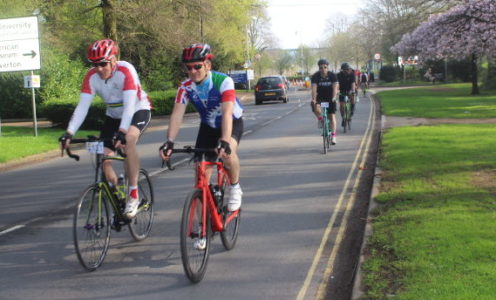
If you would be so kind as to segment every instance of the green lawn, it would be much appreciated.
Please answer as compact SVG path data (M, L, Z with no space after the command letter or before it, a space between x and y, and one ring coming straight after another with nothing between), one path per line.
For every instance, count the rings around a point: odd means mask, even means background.
M43 128L39 128L37 137L34 136L33 129L25 127L2 126L0 140L0 163L3 163L32 155L46 152L57 149L59 148L58 139L65 131L61 129ZM79 131L77 135L83 137L91 134L98 134L94 131Z
M380 97L384 115L434 118L496 118L496 91L482 91L480 95L474 96L470 95L471 89L471 85L466 83L461 84L434 85L430 87L424 87L409 89L405 89L380 92L376 95Z
M405 127L392 128L383 136L380 161L382 176L380 192L376 199L379 205L373 216L373 233L368 244L368 255L364 268L364 281L367 286L365 299L384 299L394 296L394 299L494 299L496 294L496 229L496 126L492 124L457 124L448 125ZM404 110L417 111L417 105L410 110L401 97L408 97L410 101L419 95L442 105L443 117L454 117L457 113L458 101L464 102L465 87L452 86L459 94L452 91L433 97L431 92L416 89L402 92L396 99L388 93L388 107L390 111ZM472 101L493 101L493 106L488 109L494 113L494 98L487 95L472 98Z

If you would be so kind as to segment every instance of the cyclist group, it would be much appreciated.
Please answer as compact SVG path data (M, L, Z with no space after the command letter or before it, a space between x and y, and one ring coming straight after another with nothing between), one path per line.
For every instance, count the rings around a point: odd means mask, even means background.
M317 118L319 129L323 126L323 119L321 107L321 102L329 102L329 108L327 111L331 126L332 135L331 142L334 146L336 143L336 123L337 99L339 99L339 107L341 116L344 116L344 104L347 96L351 104L351 116L353 115L355 107L357 91L359 86L363 89L368 87L368 77L367 73L355 72L348 63L342 63L340 72L337 75L329 70L329 62L325 59L321 59L317 62L319 69L311 78L311 105L312 111ZM343 118L341 126L345 126Z
M104 155L113 155L117 149L124 149L127 156L125 167L129 182L129 196L124 213L130 219L136 215L139 203L138 188L139 158L136 146L139 138L150 122L151 118L149 97L142 88L135 68L130 63L118 60L119 48L116 42L104 38L93 43L87 50L87 58L93 66L87 73L83 81L79 101L65 133L60 139L62 149L66 148L86 117L93 99L97 93L107 105L105 121L101 129L100 136L104 141ZM166 141L159 149L159 154L162 159L169 160L173 151L175 140L179 132L188 103L192 103L200 114L201 122L196 141L195 148L217 148L216 156L221 157L226 166L231 184L229 190L228 211L235 211L240 208L243 193L239 183L240 164L237 151L243 130L243 109L235 93L234 82L228 75L212 70L212 55L209 44L193 44L183 49L181 58L189 78L180 84L178 89L166 136ZM339 92L340 111L342 115L345 96L349 97L353 114L356 90L362 77L357 79L354 72L348 63L343 63L340 71L337 75L330 71L328 61L321 58L318 62L319 70L311 77L311 109L321 124L322 120L321 102L330 102L328 113L332 132L331 143L336 145L336 116L338 92ZM106 179L111 187L116 187L118 179L109 159L104 162L103 168Z
M130 63L118 60L119 48L116 42L110 39L103 39L93 43L87 50L87 58L92 65L83 80L79 102L74 112L64 135L60 137L61 148L65 150L85 119L93 99L97 93L106 104L106 118L100 132L100 138L104 139L104 155L113 155L117 149L125 149L126 157L125 169L129 182L128 199L124 213L130 220L136 215L139 203L138 186L139 158L136 146L139 138L150 122L151 118L149 97L142 88L135 68ZM200 114L201 122L195 147L200 148L216 148L218 156L222 158L226 166L231 184L229 191L228 211L236 211L241 207L242 192L239 182L240 165L237 150L243 130L242 108L239 101L236 97L233 80L225 74L213 71L211 61L213 55L208 44L193 44L183 50L182 59L188 78L178 89L176 98L168 129L166 142L159 148L159 155L165 160L169 160L188 102L192 103ZM117 184L118 178L109 160L104 162L103 168L106 179L113 189Z

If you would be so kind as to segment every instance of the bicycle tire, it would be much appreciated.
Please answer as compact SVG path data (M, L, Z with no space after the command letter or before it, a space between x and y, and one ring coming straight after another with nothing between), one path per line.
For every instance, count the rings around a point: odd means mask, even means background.
M324 118L324 125L322 127L323 147L323 154L326 154L327 152L327 141L328 131L326 122L326 118Z
M108 205L108 196L104 190L103 191L99 185L95 184L88 187L81 196L77 204L76 211L74 215L73 226L73 237L76 254L81 265L88 271L94 271L103 263L110 244L110 238L111 226ZM103 213L99 216L99 212Z
M345 134L347 130L347 126L349 114L349 103L346 103L344 107L344 113L342 117L344 122L342 122L343 131Z
M227 185L227 179L225 178L226 174L224 174L224 178L222 186L222 195L223 211L224 230L220 234L222 243L225 249L229 251L235 247L237 241L239 230L241 215L241 210L238 211L236 217L229 221L229 223L226 223L234 212L228 211L227 206L227 201L224 201L225 196L225 192Z
M192 283L199 283L203 278L207 268L209 253L211 232L210 223L210 217L207 215L206 233L204 234L205 242L204 248L200 249L195 247L195 243L202 235L201 230L202 226L201 222L202 218L201 212L203 203L201 190L194 190L187 198L185 202L182 215L180 235L180 243L182 263L186 275Z
M147 171L141 168L139 172L138 183L138 193L140 198L140 202L136 216L132 219L128 225L130 232L131 236L137 241L143 240L147 238L152 228L154 216L154 196L153 187Z

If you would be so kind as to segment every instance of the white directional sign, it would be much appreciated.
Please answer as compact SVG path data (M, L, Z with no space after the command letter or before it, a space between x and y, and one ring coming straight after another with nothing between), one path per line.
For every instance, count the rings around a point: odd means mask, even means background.
M39 47L38 24L37 16L29 17L5 19L0 19L0 72L31 70L36 70L40 69L40 54Z

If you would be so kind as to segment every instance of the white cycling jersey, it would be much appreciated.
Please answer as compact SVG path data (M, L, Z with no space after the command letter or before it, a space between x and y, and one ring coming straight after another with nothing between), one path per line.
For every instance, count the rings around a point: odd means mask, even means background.
M146 92L142 90L138 75L133 65L124 61L118 61L116 66L110 78L106 80L101 79L97 72L96 68L93 68L88 71L83 81L80 96L80 100L69 123L67 130L70 134L75 134L85 119L92 101L97 93L107 105L106 115L115 119L121 119L120 128L128 130L132 120L134 113L140 110L150 110L151 106L150 100Z

